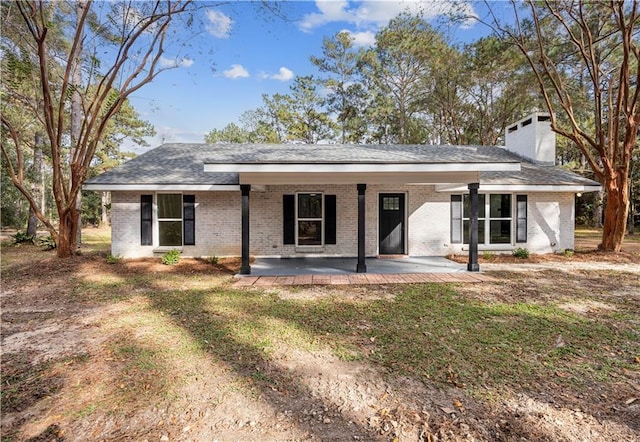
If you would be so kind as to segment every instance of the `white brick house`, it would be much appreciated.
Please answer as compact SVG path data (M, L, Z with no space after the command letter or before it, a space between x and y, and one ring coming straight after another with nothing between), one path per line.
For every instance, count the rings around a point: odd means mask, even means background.
M574 247L574 200L576 193L600 190L599 184L554 166L555 138L545 114L534 114L507 128L505 146L345 145L252 145L165 144L85 183L85 190L112 191L112 254L124 257L144 257L178 248L186 256L243 256L243 273L250 272L249 255L279 257L316 256L358 257L357 271L366 271L364 256L393 255L427 256L469 253L469 270L477 270L477 250L510 251L520 246L534 253L549 253Z

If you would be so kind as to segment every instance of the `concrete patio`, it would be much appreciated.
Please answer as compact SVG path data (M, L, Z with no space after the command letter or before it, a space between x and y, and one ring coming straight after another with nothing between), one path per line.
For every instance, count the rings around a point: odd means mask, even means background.
M388 258L366 258L367 273L355 273L357 258L259 258L251 265L251 275L240 275L234 286L246 287L251 286L295 285L331 285L364 284L429 283L477 282L494 281L490 276L475 272L466 272L466 264L459 264L442 257L408 257Z

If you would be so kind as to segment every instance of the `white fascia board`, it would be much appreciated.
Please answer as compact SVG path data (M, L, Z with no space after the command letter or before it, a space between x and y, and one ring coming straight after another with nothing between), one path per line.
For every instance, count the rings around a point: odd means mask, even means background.
M220 185L198 184L110 184L90 183L83 185L83 190L100 191L240 191L240 185Z
M204 163L204 172L233 173L374 173L378 172L395 173L420 172L473 172L496 171L521 171L520 162L493 162L491 163L294 163L263 163L259 164L233 163Z
M260 185L265 185L328 184L408 184L469 183L479 181L479 172L415 172L393 173L389 172L333 173L322 172L310 173L270 173L244 172L239 174L239 180L241 184Z
M482 192L570 192L574 193L581 192L596 192L601 190L602 186L576 185L518 185L484 184L480 183L479 191ZM454 184L452 185L436 185L435 188L436 192L464 192L468 191L468 187Z

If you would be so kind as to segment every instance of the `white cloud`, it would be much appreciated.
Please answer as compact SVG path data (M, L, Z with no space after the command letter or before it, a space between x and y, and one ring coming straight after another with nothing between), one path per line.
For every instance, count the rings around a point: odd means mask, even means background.
M228 38L230 34L233 22L230 17L221 12L213 10L207 10L206 15L209 22L206 26L208 32L215 37L220 38Z
M195 60L187 58L184 58L180 60L179 65L181 67L185 67L187 68L193 65Z
M285 82L291 80L294 76L294 72L289 69L285 67L280 67L279 71L275 74L271 74L264 72L260 72L257 76L261 79L272 79L281 81Z
M393 18L399 14L405 12L416 14L421 13L426 20L451 12L456 12L471 16L476 16L471 2L450 0L446 1L400 0L389 1L365 0L350 7L350 2L343 0L334 1L328 0L316 0L316 6L319 12L309 13L304 16L299 26L302 31L309 32L313 29L332 22L346 22L361 27L380 27L385 25Z
M375 43L375 33L370 31L357 32L353 32L348 30L341 31L348 33L352 39L354 46L359 47L373 46Z
M248 71L241 65L237 64L233 64L230 69L223 71L223 75L228 78L234 79L241 78L247 78L250 76Z
M272 76L271 77L271 78L282 81L287 81L291 80L294 76L294 73L289 69L285 67L280 67L279 72L279 73Z
M161 56L159 63L162 68L184 67L187 68L193 65L194 60L187 58L183 58L179 60L175 59L168 58Z

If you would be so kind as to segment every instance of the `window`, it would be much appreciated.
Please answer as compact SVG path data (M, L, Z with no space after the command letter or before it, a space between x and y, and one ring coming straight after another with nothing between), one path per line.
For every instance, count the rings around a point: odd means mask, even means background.
M307 194L301 193L297 195L297 244L302 246L309 245L313 246L322 244L323 216L323 198L322 194L317 194L313 193Z
M157 203L159 246L182 246L182 194L157 194Z
M390 197L387 196L383 197L383 210L388 211L396 211L400 210L400 197Z
M515 242L527 242L527 195L516 195L516 208L513 203L513 194L478 194L478 244L511 244ZM470 195L451 195L451 242L469 244L470 202Z
M478 244L485 244L485 223L486 219L485 196L484 194L478 194ZM463 196L463 218L462 229L463 243L468 245L469 241L470 206L470 196L467 194Z
M324 244L336 244L337 230L336 195L324 195L324 201L315 198L311 198L315 203L308 201L311 195L322 195L320 194L306 194L290 195L284 194L282 202L283 214L283 244L288 245L304 245L305 240L303 239L302 243L298 241L299 227L299 221L305 221L304 215L311 215L311 205L315 204L316 210L320 205L320 221L324 230ZM297 204L302 207L303 217L300 217L296 208L297 202L301 198L304 200L302 205ZM317 227L317 224L307 223L303 225L303 233L306 229L308 235L311 228ZM316 229L315 236L317 239L319 233ZM313 221L313 219L307 218L306 221ZM317 217L315 221L319 221Z
M490 215L489 224L489 242L492 244L511 244L511 234L512 218L511 203L512 195L508 194L492 194L489 198L489 211Z
M156 204L157 244L153 240L154 233L153 224L154 219L153 195L141 195L141 245L156 245L162 247L179 247L185 245L195 245L195 196L178 194L156 194Z

